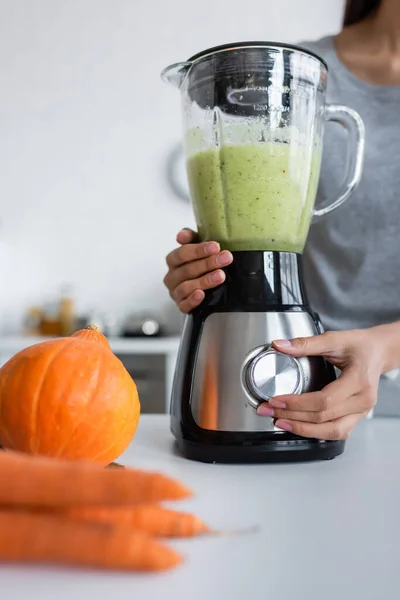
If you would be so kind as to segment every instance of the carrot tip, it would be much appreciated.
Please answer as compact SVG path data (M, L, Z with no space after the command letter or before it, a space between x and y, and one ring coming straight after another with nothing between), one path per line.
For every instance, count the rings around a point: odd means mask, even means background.
M178 566L183 563L183 556L168 546L163 544L157 543L158 549L161 555L157 561L149 566L149 570L153 570L164 571L172 569Z
M193 491L189 488L177 480L171 479L169 477L163 476L163 482L167 483L164 488L160 490L160 494L164 497L165 500L178 500L192 498L193 496Z

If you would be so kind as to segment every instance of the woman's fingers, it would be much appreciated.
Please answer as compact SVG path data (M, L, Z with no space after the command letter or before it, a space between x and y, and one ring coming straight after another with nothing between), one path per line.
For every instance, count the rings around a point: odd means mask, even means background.
M276 426L281 429L291 432L296 435L307 438L311 438L325 440L347 440L356 424L364 417L366 413L359 413L345 416L330 422L318 424L301 422L301 421L277 419Z
M257 411L260 416L267 416L279 419L286 419L314 423L325 423L353 413L368 412L374 403L374 390L364 387L357 368L353 367L343 372L337 380L327 385L323 390L300 395L292 395L275 397L268 402L260 405Z
M367 410L365 399L359 395L354 395L346 401L336 405L328 411L298 411L271 407L268 402L261 404L257 412L261 416L267 416L276 419L291 420L318 424L332 421L353 413L361 413Z
M195 242L197 238L197 233L192 230L188 228L183 228L177 235L176 239L179 244L184 245L189 243L193 243Z
M180 311L184 313L188 313L201 304L202 301L204 300L205 294L202 290L197 290L188 297L181 301L178 305Z
M164 279L164 283L168 289L172 298L178 305L182 312L188 312L200 304L204 298L204 291L219 286L225 279L225 274L222 269L232 263L233 257L229 251L221 251L219 243L211 241L199 243L195 243L197 236L192 230L184 229L177 236L177 241L182 245L167 255L168 272Z
M167 264L170 269L176 268L186 263L205 258L206 256L217 255L220 251L220 245L216 242L204 242L200 243L183 245L177 248L167 255L166 260Z
M225 279L225 273L221 270L215 270L199 278L192 280L185 280L172 290L171 296L174 301L179 304L193 293L198 290L202 291L213 288L221 284Z
M273 398L268 402L269 406L292 411L300 412L304 411L330 413L338 406L346 402L348 398L360 392L362 388L359 376L356 368L347 368L337 379L325 386L322 390L298 395L294 394L277 396Z
M351 331L343 332L333 332L329 331L322 334L313 336L296 338L289 340L283 339L273 341L273 345L277 350L297 357L306 356L325 356L344 352L347 348L349 339L353 336Z
M176 288L182 284L191 282L192 280L196 280L204 275L209 274L222 268L227 266L232 262L233 258L232 254L228 251L224 251L200 260L194 260L190 262L186 262L177 268L170 269L165 278L163 279L165 284L171 292ZM217 286L221 281L218 275L215 280ZM200 289L206 289L213 286L208 285ZM207 279L206 284L210 283ZM192 287L188 290L191 291Z

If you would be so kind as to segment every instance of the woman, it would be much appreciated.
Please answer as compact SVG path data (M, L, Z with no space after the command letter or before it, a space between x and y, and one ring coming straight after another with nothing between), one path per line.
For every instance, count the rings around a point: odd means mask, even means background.
M342 371L341 376L319 392L275 398L259 407L258 414L277 418L277 426L302 436L323 439L347 439L356 424L376 403L379 389L379 407L381 413L400 414L400 378L394 370L400 368L400 245L397 239L400 221L400 3L396 0L347 0L343 30L339 35L303 45L318 54L327 62L329 69L327 102L347 105L358 111L365 123L367 136L364 172L361 184L349 201L327 218L311 227L304 254L304 269L307 288L312 307L318 312L327 333L318 337L275 341L276 349L293 356L322 355ZM165 278L165 283L182 312L188 312L202 302L205 290L217 286L225 279L223 268L234 259L229 251L221 251L216 242L195 243L195 234L187 229L178 234L177 241L181 246L167 256L169 270ZM323 199L335 197L344 173L344 141L341 127L326 126L324 156L319 193Z

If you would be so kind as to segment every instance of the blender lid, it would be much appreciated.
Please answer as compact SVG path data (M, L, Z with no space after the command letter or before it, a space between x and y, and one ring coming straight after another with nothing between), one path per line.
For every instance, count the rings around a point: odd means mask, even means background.
M262 47L269 48L273 48L275 47L303 53L308 55L318 60L325 68L328 72L328 65L319 55L303 47L295 45L277 42L257 41L252 41L250 42L242 42L220 45L202 51L196 54L189 59L186 64L191 63L217 53L230 50L234 50L242 48Z

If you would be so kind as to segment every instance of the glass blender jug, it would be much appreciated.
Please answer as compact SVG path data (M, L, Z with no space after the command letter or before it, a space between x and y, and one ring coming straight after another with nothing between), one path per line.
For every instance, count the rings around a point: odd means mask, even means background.
M202 52L184 63L173 65L163 71L163 79L180 88L184 126L184 138L189 186L200 239L218 241L223 249L234 251L244 250L302 252L313 216L321 218L345 202L359 181L362 170L364 135L363 123L356 112L345 106L325 104L327 68L323 61L308 51L284 45L253 42L219 47ZM322 208L314 209L322 156L323 124L328 120L341 124L349 134L347 170L343 187L338 196Z
M279 44L253 42L221 46L202 52L186 62L170 66L163 73L163 79L179 88L181 95L188 180L200 239L218 241L222 248L232 251L234 260L224 271L226 276L223 284L206 291L204 301L186 317L175 373L171 404L171 429L181 452L189 458L209 462L260 462L331 459L344 451L345 441L305 439L276 429L273 418L258 416L256 410L260 403L283 394L300 394L320 390L336 378L333 367L322 357L304 357L297 359L278 352L272 345L273 340L317 335L323 332L318 316L309 304L302 276L302 254L312 219L322 217L345 202L359 181L362 171L364 139L364 126L358 114L350 108L326 104L327 66L317 56L300 48ZM347 130L349 143L344 183L336 198L314 209L321 163L324 124L326 120L335 121Z

